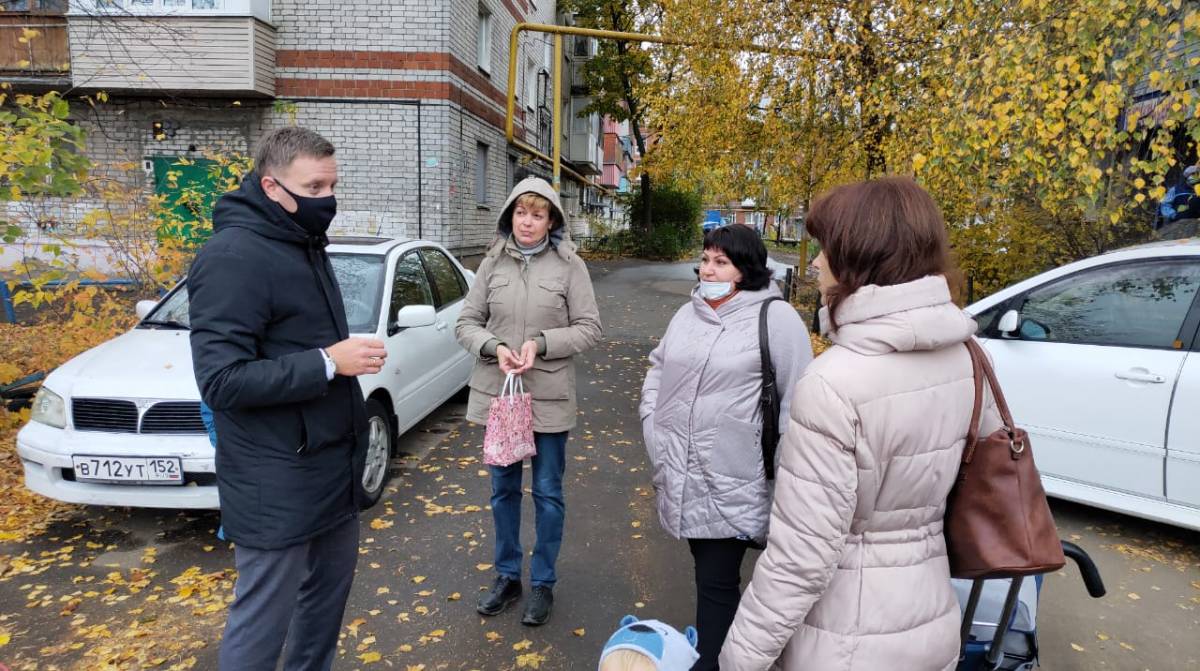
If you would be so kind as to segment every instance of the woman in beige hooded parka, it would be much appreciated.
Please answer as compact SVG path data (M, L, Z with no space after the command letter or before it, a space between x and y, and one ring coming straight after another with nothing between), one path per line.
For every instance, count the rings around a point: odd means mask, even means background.
M956 476L972 412L974 393L971 360L964 344L976 330L972 318L953 304L945 274L948 270L947 235L941 213L929 195L909 178L887 178L836 188L813 206L805 225L823 249L816 261L823 301L821 323L834 345L807 368L792 394L791 418L783 439L767 549L759 561L722 650L720 664L723 671L757 671L767 669L838 671L950 671L957 665L959 609L951 583L942 526L946 500ZM984 420L984 436L1001 423L989 397Z
M565 219L557 192L544 179L529 177L516 184L499 216L497 236L481 263L457 321L456 334L459 343L478 359L471 377L467 420L485 425L491 400L500 394L507 372L519 374L532 398L532 421L537 454L531 458L532 489L535 511L536 540L530 561L531 595L522 618L523 625L540 626L549 620L557 577L555 567L562 540L565 509L563 490L566 443L577 416L575 356L598 344L603 331L588 269L566 234ZM520 540L523 461L504 467L490 466L496 573L492 589L481 595L476 611L485 616L497 616L520 598L523 552Z

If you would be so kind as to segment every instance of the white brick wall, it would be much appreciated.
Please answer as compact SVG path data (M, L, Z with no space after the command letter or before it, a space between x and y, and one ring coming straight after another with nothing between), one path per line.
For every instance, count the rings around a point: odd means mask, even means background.
M496 218L511 186L510 155L502 131L452 101L430 100L421 102L421 198L418 204L417 106L410 101L297 99L294 108L295 123L319 131L337 146L339 165L339 215L333 226L334 232L413 237L419 235L464 252L478 251L494 237ZM508 37L516 21L500 0L394 0L382 3L340 2L333 0L274 0L272 14L280 50L449 52L474 70L476 63L477 18L480 1L492 11L492 66L489 81L502 92L507 88ZM210 151L248 153L263 132L292 122L292 115L263 100L193 99L116 99L96 111L81 109L80 123L88 130L88 154L104 167L154 156L201 156ZM278 76L285 79L382 80L450 82L503 116L503 105L476 94L467 80L440 70L403 70L334 68L280 68ZM518 61L518 88L524 105L526 60L530 56L543 68L546 35L526 33ZM487 192L481 207L476 191L476 143L488 144ZM550 0L538 0L526 21L553 24L556 4ZM162 141L153 139L153 120L173 121L175 135ZM137 188L153 189L152 182L137 171L117 174ZM87 209L86 204L63 203L60 218L68 222Z
M444 51L450 18L450 0L389 0L382 2L323 0L274 0L272 8L273 22L277 29L278 49L361 50L394 51Z

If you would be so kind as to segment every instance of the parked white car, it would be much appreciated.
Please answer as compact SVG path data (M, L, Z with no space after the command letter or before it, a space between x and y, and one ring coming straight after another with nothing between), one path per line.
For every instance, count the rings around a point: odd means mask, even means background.
M1046 491L1049 495L1200 531L1200 297L1200 238L1151 244L1110 253L1067 265L1014 285L967 308L975 317L1017 423L1029 431Z
M71 503L168 508L219 508L213 451L199 413L199 393L194 377L189 343L187 282L182 282L160 301L144 301L138 305L139 324L130 331L73 358L49 374L34 401L31 422L18 433L17 444L28 488L46 496ZM474 361L456 342L453 328L474 275L438 244L423 241L334 237L327 250L343 295L351 334L385 340L389 356L381 373L360 377L370 421L369 451L362 486L372 501L380 496L388 479L389 461L399 436L466 386Z

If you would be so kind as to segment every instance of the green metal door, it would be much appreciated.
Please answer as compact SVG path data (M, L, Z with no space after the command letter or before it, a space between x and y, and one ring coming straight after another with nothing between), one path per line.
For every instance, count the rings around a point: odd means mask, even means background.
M155 185L155 194L163 199L159 215L158 235L160 240L169 237L177 237L191 244L202 244L211 233L211 218L213 206L221 193L218 183L221 169L214 160L172 156L158 156L147 159L152 162Z

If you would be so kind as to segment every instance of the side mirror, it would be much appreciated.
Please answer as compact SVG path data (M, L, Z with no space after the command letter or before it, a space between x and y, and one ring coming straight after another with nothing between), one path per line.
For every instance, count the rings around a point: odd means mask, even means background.
M1016 310L1010 310L1003 314L997 325L997 330L1002 334L1008 335L1016 333L1020 327L1020 313Z
M135 310L136 315L139 320L144 319L153 309L157 305L157 301L153 300L141 300L136 303Z
M394 328L398 330L402 329L426 327L433 325L436 321L436 313L435 308L431 305L409 305L400 309L397 313Z

